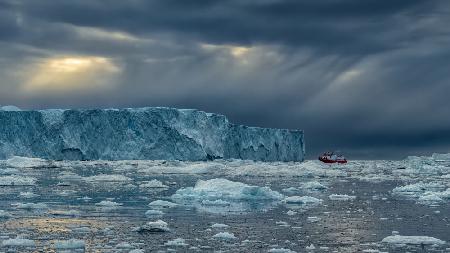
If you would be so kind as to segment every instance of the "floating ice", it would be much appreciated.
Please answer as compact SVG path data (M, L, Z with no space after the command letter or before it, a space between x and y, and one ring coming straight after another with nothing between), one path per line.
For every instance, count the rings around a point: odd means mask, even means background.
M127 182L132 180L132 179L123 175L117 174L100 174L98 175L87 177L84 179L88 182L94 183L97 182Z
M195 201L210 200L210 201L219 200L249 201L254 200L279 200L283 198L283 195L266 187L252 186L239 182L235 182L225 179L215 178L217 179L205 180L199 180L194 187L180 188L172 197L173 200L191 200Z
M435 182L427 183L420 182L413 184L407 185L394 188L392 192L393 195L403 197L409 199L416 199L418 203L429 205L440 203L450 199L450 188L446 189L446 186L440 183Z
M182 246L186 246L190 245L188 244L184 241L186 240L181 238L177 238L172 240L167 241L164 245L167 246L173 246L178 247Z
M12 217L11 216L11 214L3 210L0 210L0 219L4 219Z
M14 156L6 160L6 165L10 167L17 168L31 168L40 167L44 166L48 164L48 161L43 159L37 158L22 157L18 156Z
M319 182L315 181L309 181L311 182L304 183L302 186L302 188L307 190L314 191L319 191L326 190L328 187L325 186Z
M382 241L383 243L394 244L404 244L423 245L441 245L447 243L444 241L433 237L423 236L409 236L393 235L391 236L385 237Z
M43 203L17 203L12 205L19 209L48 209L48 208L47 204Z
M5 240L2 243L3 246L20 247L33 247L35 246L35 242L33 240L22 238L16 237L18 238L13 238Z
M55 241L55 248L58 249L80 249L85 248L85 244L84 240L72 239L68 240Z
M172 208L177 206L178 204L168 201L161 200L157 200L148 204L148 206L155 208Z
M145 213L146 216L161 216L165 213L159 210L147 210Z
M212 225L211 224L211 228L221 229L226 228L230 227L229 226L225 224L215 223Z
M33 198L39 196L39 195L32 192L20 192L19 195L19 197L24 198Z
M213 236L213 238L221 240L233 240L237 239L233 233L225 232L221 232L216 234Z
M170 230L167 223L161 220L156 220L158 221L149 222L142 226L138 229L138 232L169 232Z
M139 187L144 188L167 188L169 187L165 185L160 181L155 179L150 181L139 185Z
M231 204L230 202L219 199L215 200L205 200L201 201L202 206L203 205L210 206L230 206Z
M31 186L36 184L37 179L32 177L16 176L1 176L0 179L0 186Z
M103 200L103 201L97 203L94 205L105 207L117 207L122 205L123 204L112 201L107 200Z
M322 200L309 196L289 196L291 197L286 197L283 201L284 203L289 204L302 204L309 205L307 204L313 205L322 203Z
M267 252L272 253L296 253L296 251L293 251L289 249L283 248L273 248L271 249Z
M343 194L333 194L329 195L329 197L330 200L341 201L345 201L352 200L356 199L356 196L354 196Z

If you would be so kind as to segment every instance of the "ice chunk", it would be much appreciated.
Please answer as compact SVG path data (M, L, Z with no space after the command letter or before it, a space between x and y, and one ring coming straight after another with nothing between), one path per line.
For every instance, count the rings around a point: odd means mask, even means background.
M226 228L230 227L229 226L225 224L215 223L212 225L211 224L211 228L221 229Z
M319 191L326 190L328 187L325 186L319 182L315 181L309 181L311 182L304 183L302 186L302 188L307 190L314 191Z
M428 245L441 245L447 243L444 241L433 237L425 236L411 236L391 235L393 236L388 236L383 239L382 241L383 243L394 244L401 244Z
M142 226L138 229L138 232L150 232L154 233L159 232L169 232L170 230L167 223L161 220L156 220L158 221L149 222Z
M103 200L103 201L97 203L94 205L105 207L117 207L122 205L123 204L112 201L107 200Z
M296 253L296 251L293 251L289 249L283 248L273 248L271 249L267 252L272 253Z
M35 246L35 242L32 240L18 237L16 238L8 239L3 241L2 244L4 246L21 247L33 247Z
M203 205L210 206L230 206L231 204L230 202L219 199L215 200L204 200L200 203Z
M6 165L10 167L17 168L31 168L40 167L44 166L48 164L48 161L38 158L32 158L16 156L14 156L6 160Z
M55 248L58 249L83 249L85 248L85 244L84 240L72 239L68 240L55 241Z
M216 234L213 236L213 238L221 240L233 240L237 239L233 233L225 232L221 232Z
M172 240L167 241L164 245L167 246L174 246L178 247L182 246L186 246L190 245L188 244L184 241L186 240L181 238L177 238Z
M11 216L11 214L3 210L0 210L0 219L4 219L12 217Z
M322 200L309 196L289 196L291 197L286 197L283 201L288 204L306 204L304 205L313 204L318 204L322 203Z
M352 200L356 199L356 196L354 196L343 194L333 194L329 195L329 197L330 200L341 201L345 201Z
M157 200L148 204L148 206L155 208L172 208L177 206L178 204L168 201L161 200Z
M132 179L123 175L117 174L100 174L98 175L87 177L84 179L88 182L94 183L97 182L124 182L131 181Z
M196 201L211 200L211 201L218 200L278 200L283 199L283 195L266 187L252 186L240 182L236 182L225 179L215 178L217 179L205 180L199 180L194 187L180 188L172 197L173 200L192 200Z
M36 184L37 179L32 177L16 176L1 176L0 179L0 186L31 186Z
M20 192L19 197L24 198L33 198L39 196L39 195L32 192Z
M161 216L165 213L159 210L147 210L145 213L146 216Z
M150 181L139 185L139 187L144 188L167 188L169 187L165 185L160 181L155 179Z
M48 208L47 204L43 203L17 203L12 205L19 209L46 209Z

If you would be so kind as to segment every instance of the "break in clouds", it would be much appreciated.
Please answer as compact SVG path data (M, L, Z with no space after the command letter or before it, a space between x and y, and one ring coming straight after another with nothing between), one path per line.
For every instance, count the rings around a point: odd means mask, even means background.
M25 108L66 108L164 106L198 109L225 114L234 122L257 126L305 129L308 156L313 157L326 149L338 149L358 158L402 158L407 155L449 151L450 143L450 89L448 70L450 66L450 4L446 1L364 1L354 0L334 1L254 0L114 1L38 1L0 0L0 104L12 104Z

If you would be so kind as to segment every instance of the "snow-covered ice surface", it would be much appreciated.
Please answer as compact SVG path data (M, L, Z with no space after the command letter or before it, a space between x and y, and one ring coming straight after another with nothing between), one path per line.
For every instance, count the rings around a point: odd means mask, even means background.
M325 165L315 161L296 163L273 162L269 163L237 160L218 160L207 162L154 161L52 161L19 157L0 161L0 252L220 252L450 252L450 155L441 154L428 157L410 157L402 161L352 161L345 165ZM48 122L54 120L52 115L48 115Z

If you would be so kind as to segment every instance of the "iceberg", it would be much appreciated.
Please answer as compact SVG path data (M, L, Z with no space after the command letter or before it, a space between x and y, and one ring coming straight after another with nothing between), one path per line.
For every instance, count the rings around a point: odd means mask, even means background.
M72 110L63 110L57 109L35 111L0 109L0 159L6 159L15 156L39 158L53 160L167 160L200 161L216 159L236 159L266 161L303 161L305 153L304 134L302 130L275 129L243 126L230 123L224 115L206 113L198 110L155 107L145 108Z

